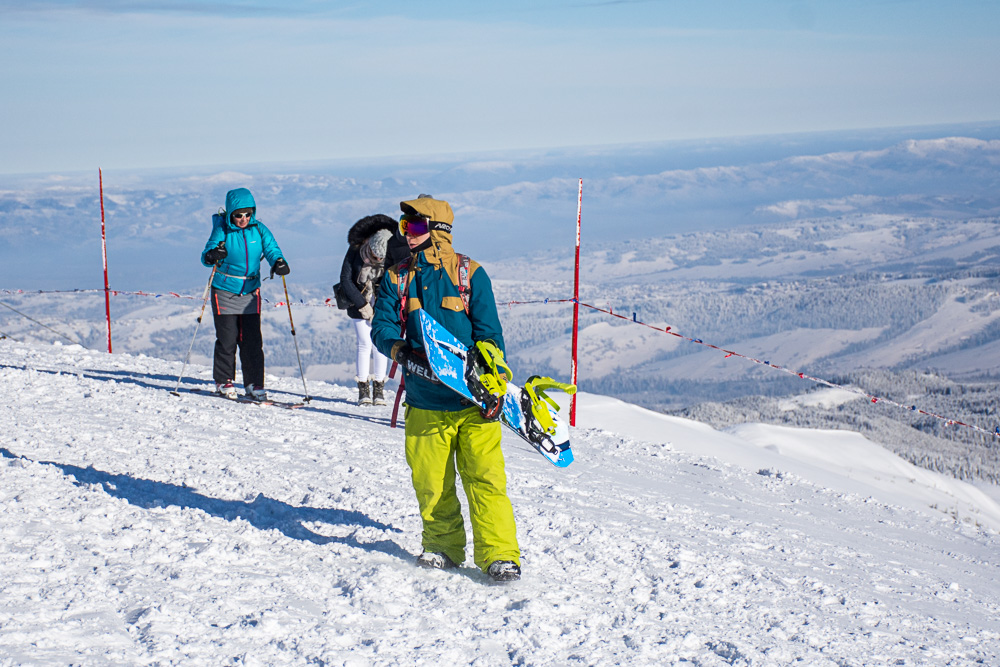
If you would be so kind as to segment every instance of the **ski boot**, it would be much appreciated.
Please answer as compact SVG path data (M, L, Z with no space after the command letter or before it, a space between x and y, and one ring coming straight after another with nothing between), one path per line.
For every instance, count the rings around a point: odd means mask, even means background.
M235 401L238 397L238 393L236 388L232 381L228 381L226 382L216 384L216 394Z
M251 400L259 402L267 402L267 396L266 391L263 386L255 385L251 385L246 388L246 397Z
M481 404L481 414L485 419L493 421L499 419L503 409L508 379L513 378L513 373L503 358L503 354L496 345L488 341L480 341L468 350L466 361L465 381L474 398Z

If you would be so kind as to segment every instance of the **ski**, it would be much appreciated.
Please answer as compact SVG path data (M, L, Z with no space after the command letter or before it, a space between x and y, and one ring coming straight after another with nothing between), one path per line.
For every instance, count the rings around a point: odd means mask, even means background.
M541 424L539 419L533 414L531 396L520 387L507 381L500 421L527 442L556 467L568 467L573 461L573 454L570 448L568 427L548 401L535 406L535 410L544 410L547 414L546 424ZM425 349L432 371L442 383L482 408L488 408L487 403L476 398L466 379L468 348L425 311L417 310Z
M198 394L212 396L236 403L251 404L287 409L297 409L305 406L305 402L286 402L269 399L261 401L249 397L245 395L239 395L235 398L229 398L214 391L210 391L197 388L192 388L190 391Z

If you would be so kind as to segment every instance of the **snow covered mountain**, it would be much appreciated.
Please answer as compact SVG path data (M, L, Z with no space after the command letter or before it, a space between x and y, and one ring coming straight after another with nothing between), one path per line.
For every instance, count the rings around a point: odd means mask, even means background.
M469 665L660 664L745 665L1000 664L1000 505L974 487L913 467L856 434L751 425L725 432L595 395L582 395L573 440L576 463L557 470L515 438L504 440L509 482L524 558L524 580L496 587L470 566L454 572L427 572L412 565L419 546L419 521L402 454L402 432L388 428L388 409L357 408L346 386L310 381L311 405L295 411L232 403L203 394L170 395L182 364L142 355L102 354L71 345L0 343L0 612L0 666L26 664ZM302 389L298 378L273 378L271 389L287 396ZM209 368L195 365L182 387L208 386Z
M419 156L362 163L232 166L103 173L112 287L180 291L198 283L203 271L196 259L207 238L211 219L231 187L249 187L257 197L259 218L273 230L300 284L332 283L346 249L346 230L360 217L374 213L398 214L398 202L424 191L451 201L456 212L456 238L464 251L483 260L512 259L541 250L550 263L557 252L570 253L574 245L578 178L584 178L585 246L592 251L623 240L638 242L667 235L845 215L897 215L954 220L996 216L1000 210L1000 124L861 133L804 135L453 156ZM101 287L99 189L95 173L0 176L0 235L5 266L23 289Z

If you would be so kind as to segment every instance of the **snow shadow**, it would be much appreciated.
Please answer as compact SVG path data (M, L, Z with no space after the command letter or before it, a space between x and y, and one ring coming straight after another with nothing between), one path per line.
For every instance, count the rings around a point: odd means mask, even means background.
M347 400L312 396L310 402L296 410L326 414L337 417L359 421L378 426L391 427L391 418L372 415L359 414L359 412L353 412L329 408L320 406L323 402L345 404L361 410L366 408L359 408L353 403ZM401 428L404 421L401 409L400 413L398 426ZM374 410L378 408L369 408L368 409Z
M0 369L10 368L52 375L77 375L86 379L124 384L130 384L144 388L172 392L178 377L152 373L142 373L97 369L83 369L73 371L39 368L20 365L0 364ZM323 403L353 405L349 400L316 396L311 396L309 402L295 409L299 411L318 413L360 421L379 426L389 427L391 422L390 418L360 414L353 412L332 409L319 405ZM214 389L214 382L187 377L181 381L180 392L190 393L196 396L211 396ZM297 401L302 399L301 395L290 392L268 389L269 393L286 395L293 398ZM400 425L404 421L400 417Z
M131 371L120 371L105 369L92 369L84 369L83 376L93 379L122 381L128 383L132 383L149 388L164 389L163 385L146 382L140 379L169 383L170 388L177 383L178 377L164 374L154 373L143 373ZM205 382L206 386L212 383ZM195 378L190 380L198 382ZM182 378L182 382L188 378Z
M0 364L0 368L6 368L29 371L52 375L65 375L78 376L83 378L105 382L111 382L136 385L145 388L160 390L169 389L165 386L145 380L153 380L176 383L177 377L171 377L160 374L149 374L118 371L87 369L80 369L76 371L49 369L17 365ZM172 389L172 383L169 388Z
M319 545L337 543L372 552L379 552L406 560L411 560L410 554L391 540L364 542L353 535L341 537L320 535L305 526L309 523L322 523L334 526L352 526L401 533L400 529L373 519L358 511L293 506L258 494L252 501L223 500L203 495L188 487L102 471L91 467L83 467L49 461L36 462L58 468L78 486L99 485L110 496L123 499L135 506L145 509L170 506L200 510L210 515L230 521L243 519L259 530L275 530L292 539L307 541ZM0 447L0 458L32 460Z

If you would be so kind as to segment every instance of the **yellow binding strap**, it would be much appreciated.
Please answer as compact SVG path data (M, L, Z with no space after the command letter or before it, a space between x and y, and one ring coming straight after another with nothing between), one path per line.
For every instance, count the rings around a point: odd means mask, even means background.
M529 377L522 389L529 396L532 415L540 427L546 434L552 435L556 432L555 423L547 406L551 406L554 411L558 412L559 406L544 391L548 389L555 389L571 395L576 393L577 387L572 384L560 382L548 377L536 376Z
M496 345L489 341L479 341L474 344L479 351L482 359L487 365L490 372L481 374L479 380L487 391L494 396L500 397L505 395L507 390L507 381L513 378L513 373L504 360L502 351ZM503 374L497 369L503 369Z

